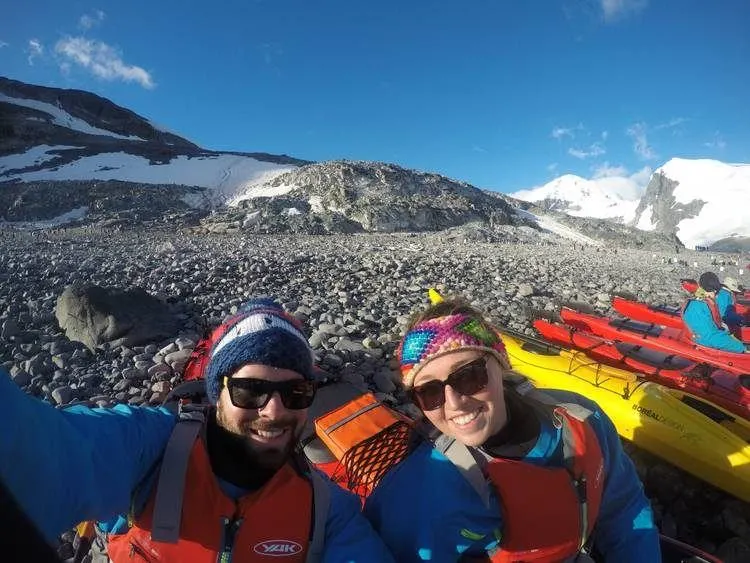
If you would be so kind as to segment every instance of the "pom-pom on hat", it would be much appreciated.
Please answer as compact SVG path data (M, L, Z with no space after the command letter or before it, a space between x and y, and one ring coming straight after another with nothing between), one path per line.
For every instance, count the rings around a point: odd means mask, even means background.
M224 376L229 376L246 364L260 364L295 371L308 380L314 379L314 357L313 352L298 320L285 312L279 303L270 298L258 298L250 301L242 307L238 313L224 322L225 332L213 346L210 352L210 358L205 375L207 394L211 403L215 404L221 391Z
M425 320L417 324L406 333L399 348L398 353L403 385L407 388L411 388L418 373L431 360L458 350L477 350L489 352L496 358L504 369L509 370L510 365L505 347L497 332L480 321L466 314L454 314Z

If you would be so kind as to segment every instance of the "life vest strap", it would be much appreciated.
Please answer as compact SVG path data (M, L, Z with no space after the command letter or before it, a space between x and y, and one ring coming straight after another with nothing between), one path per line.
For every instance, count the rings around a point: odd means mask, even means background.
M171 435L166 448L157 483L153 516L152 530L151 534L154 541L169 543L177 543L179 539L183 499L188 462L193 446L205 421L204 411L194 410L187 412L180 412L180 418Z
M467 481L478 494L485 507L490 507L490 487L483 470L467 446L451 437L442 434L434 441L434 447L449 459Z
M324 546L326 522L330 504L330 491L329 486L317 470L311 468L310 475L313 491L313 513L312 536L308 548L306 563L317 563L322 560Z

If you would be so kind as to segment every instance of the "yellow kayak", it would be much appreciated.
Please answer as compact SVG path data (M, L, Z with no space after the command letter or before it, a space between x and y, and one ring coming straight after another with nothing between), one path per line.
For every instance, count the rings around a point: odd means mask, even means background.
M539 388L558 389L575 392L596 402L612 420L620 436L709 483L745 501L750 501L750 422L697 397L638 378L635 374L598 363L580 352L563 349L542 342L504 333L502 335L513 369L518 373L526 377Z

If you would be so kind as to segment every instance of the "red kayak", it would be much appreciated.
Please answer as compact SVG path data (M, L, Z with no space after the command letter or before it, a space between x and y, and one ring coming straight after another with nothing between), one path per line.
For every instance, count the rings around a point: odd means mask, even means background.
M681 331L681 338L690 342L691 340L681 316L681 308L666 306L659 306L651 305L617 296L612 297L612 305L615 310L622 315L632 320L656 324ZM733 333L741 340L746 343L750 343L750 326L745 327L741 327ZM750 322L750 315L744 314L745 318ZM739 305L737 309L739 313Z
M579 350L594 360L644 376L644 378L669 387L681 390L711 402L747 419L750 419L750 376L740 376L722 369L704 364L700 364L672 354L656 351L637 344L621 342L615 342L569 326L538 319L533 322L534 327L544 339L558 345Z
M625 319L615 319L579 312L564 306L560 313L562 320L568 325L580 330L615 341L641 345L657 351L684 357L695 362L713 365L739 375L750 374L750 354L728 352L707 347L681 340L681 331L651 323L646 323Z

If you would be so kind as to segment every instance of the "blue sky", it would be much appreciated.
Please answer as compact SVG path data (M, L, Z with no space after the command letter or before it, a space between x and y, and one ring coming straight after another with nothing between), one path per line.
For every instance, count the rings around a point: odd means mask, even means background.
M674 156L714 158L729 162L750 162L750 3L745 0L548 0L381 1L368 3L347 1L232 0L195 3L171 0L115 2L24 0L5 10L0 25L0 75L37 84L94 91L210 149L282 153L313 160L344 158L387 161L415 169L434 171L486 188L510 191L538 185L566 172L588 177L620 175L642 182L647 172Z

